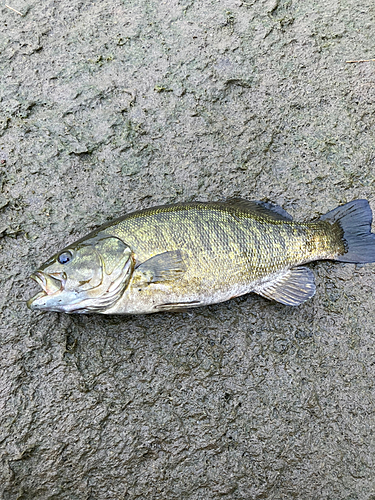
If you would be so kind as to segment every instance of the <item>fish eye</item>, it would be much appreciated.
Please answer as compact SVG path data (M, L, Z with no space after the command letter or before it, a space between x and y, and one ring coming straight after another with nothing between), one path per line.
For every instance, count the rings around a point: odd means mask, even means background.
M59 255L57 259L60 264L65 264L69 262L73 259L73 256L71 252L69 251L65 251Z

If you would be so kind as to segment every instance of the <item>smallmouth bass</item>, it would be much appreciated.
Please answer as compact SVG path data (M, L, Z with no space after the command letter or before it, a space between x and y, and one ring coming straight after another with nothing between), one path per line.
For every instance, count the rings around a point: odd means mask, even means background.
M371 233L372 213L367 200L356 200L334 209L313 222L303 223L294 222L291 216L279 206L257 201L232 199L225 202L200 202L160 206L131 213L105 224L78 241L66 247L43 264L31 277L41 286L42 290L27 302L29 309L72 313L143 314L164 311L176 311L221 302L251 292L287 305L297 306L313 296L315 292L314 275L310 269L301 265L315 260L328 259L344 262L359 263L375 262L375 234Z

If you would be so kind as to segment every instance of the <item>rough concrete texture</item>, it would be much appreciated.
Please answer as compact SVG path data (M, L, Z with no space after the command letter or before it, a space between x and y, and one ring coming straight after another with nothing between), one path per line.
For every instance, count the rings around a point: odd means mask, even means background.
M375 62L345 63L349 60L374 58L375 14L373 0L319 0L312 2L289 0L213 0L41 1L7 0L23 17L3 5L0 9L0 188L1 369L0 388L0 495L3 500L226 499L374 500L375 418L374 265L357 266L324 262L311 265L316 275L317 293L313 299L298 308L285 307L251 294L223 304L181 313L133 317L70 316L56 313L38 314L28 311L24 301L37 290L27 275L54 252L101 224L128 211L167 202L222 199L231 195L277 202L299 220L312 218L354 198L367 198L375 210L375 149L374 144Z

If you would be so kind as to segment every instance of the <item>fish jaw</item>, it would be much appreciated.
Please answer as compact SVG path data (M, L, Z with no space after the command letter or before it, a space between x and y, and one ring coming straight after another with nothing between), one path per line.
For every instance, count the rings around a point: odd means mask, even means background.
M41 291L27 301L27 306L30 310L35 311L65 312L67 313L76 312L75 305L82 299L77 292L71 292L61 291L51 295L46 294L44 291ZM82 310L81 312L86 312Z
M66 310L67 295L70 295L69 299L72 300L71 293L67 294L64 290L64 287L66 279L63 273L57 273L54 275L47 274L42 271L37 271L30 276L37 284L41 286L42 290L32 297L27 302L27 307L32 310L44 310L61 312Z

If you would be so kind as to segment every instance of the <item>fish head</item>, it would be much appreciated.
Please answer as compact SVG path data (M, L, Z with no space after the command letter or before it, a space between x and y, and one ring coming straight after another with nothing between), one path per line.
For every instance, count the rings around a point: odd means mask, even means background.
M34 273L30 277L40 285L43 290L28 300L27 305L31 310L40 310L73 313L101 312L110 307L121 297L128 284L134 268L134 255L128 245L118 238L100 233L94 237L79 241L65 248L47 261Z

